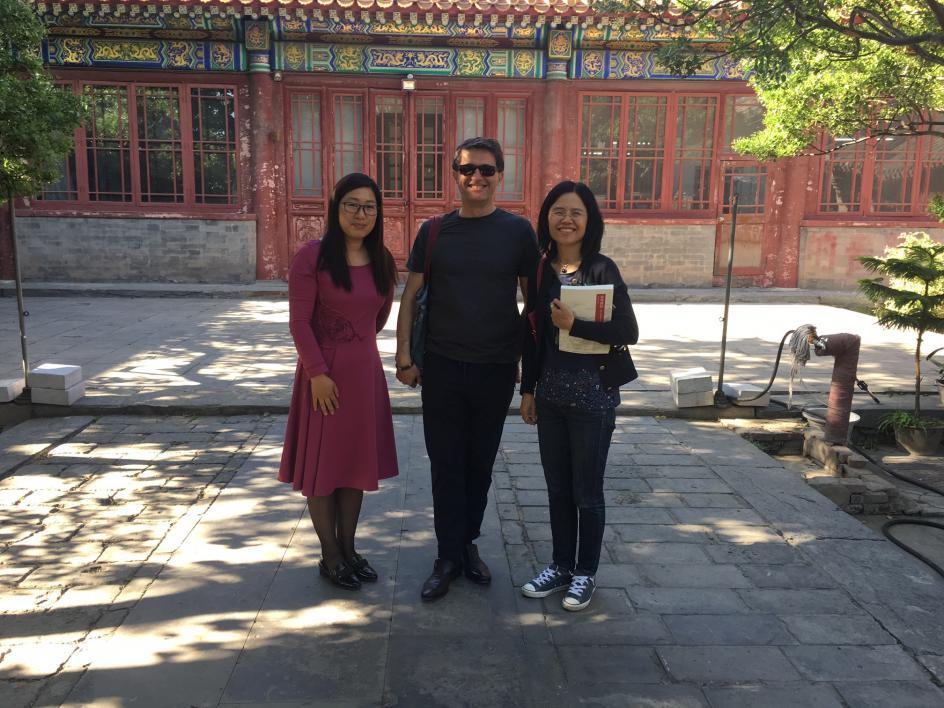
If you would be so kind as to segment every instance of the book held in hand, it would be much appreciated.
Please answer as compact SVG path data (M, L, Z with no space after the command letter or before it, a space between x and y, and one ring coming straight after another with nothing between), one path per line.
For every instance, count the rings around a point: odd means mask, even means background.
M611 283L606 285L562 286L560 299L573 310L577 319L602 322L611 320L614 287ZM558 344L560 351L583 354L605 354L609 352L609 345L573 336L568 332L560 330Z

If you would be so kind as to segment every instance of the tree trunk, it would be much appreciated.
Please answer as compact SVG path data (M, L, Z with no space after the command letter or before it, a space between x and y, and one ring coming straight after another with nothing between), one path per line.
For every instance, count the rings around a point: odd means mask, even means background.
M18 312L20 334L24 385L28 386L28 374L29 366L25 319L26 313L23 299L21 270L17 245L15 214L15 203L12 187L8 192L8 210L10 237L12 245L13 266L14 272Z
M916 419L919 419L921 414L920 402L921 390L921 349L923 334L924 330L919 330L918 335L914 361L915 361L915 399L914 414Z

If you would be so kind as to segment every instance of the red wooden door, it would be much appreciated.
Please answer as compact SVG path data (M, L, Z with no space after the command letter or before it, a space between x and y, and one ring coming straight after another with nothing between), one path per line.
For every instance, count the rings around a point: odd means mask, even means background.
M404 268L418 227L427 219L458 206L450 164L456 145L468 136L495 135L503 145L506 166L503 184L496 198L503 207L529 217L531 197L527 166L530 93L516 89L503 94L485 93L479 83L459 83L453 87L438 84L434 89L405 92L388 79L371 80L374 85L351 87L351 82L314 80L309 77L295 77L287 85L285 112L289 180L289 254L293 254L303 242L322 236L332 185L343 175L353 171L367 172L376 179L384 197L384 237L400 268Z

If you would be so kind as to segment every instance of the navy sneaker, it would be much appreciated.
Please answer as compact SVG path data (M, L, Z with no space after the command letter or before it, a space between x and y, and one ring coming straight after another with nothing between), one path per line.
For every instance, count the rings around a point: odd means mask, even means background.
M570 584L567 592L562 601L562 606L565 610L574 611L578 611L584 609L590 602L595 589L595 581L593 576L583 575L574 575Z
M570 586L573 574L552 564L545 569L536 577L521 587L521 591L524 596L534 598L542 598L557 592L564 591Z

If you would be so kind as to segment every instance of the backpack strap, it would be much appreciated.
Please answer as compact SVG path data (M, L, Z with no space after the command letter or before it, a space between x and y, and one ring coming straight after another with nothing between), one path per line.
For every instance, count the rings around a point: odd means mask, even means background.
M438 215L431 218L429 222L427 241L424 254L424 284L428 286L429 282L430 268L433 248L440 232L443 220L443 215Z

